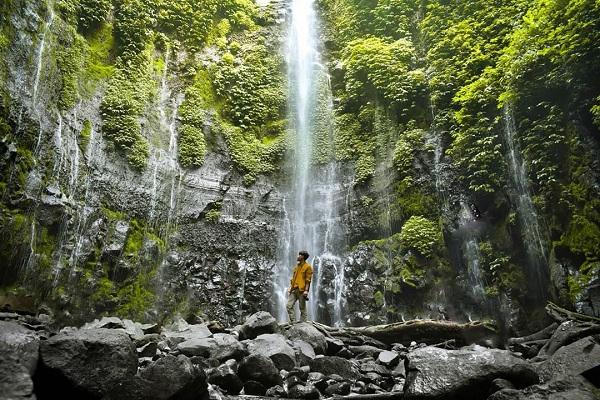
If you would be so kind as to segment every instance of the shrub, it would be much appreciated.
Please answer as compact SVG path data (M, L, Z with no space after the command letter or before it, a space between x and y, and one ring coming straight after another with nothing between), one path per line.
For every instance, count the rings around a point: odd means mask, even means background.
M408 220L407 220L402 228L400 235L400 240L405 248L416 250L422 255L428 258L433 256L434 252L439 244L441 237L439 227L433 222L421 216L413 216Z

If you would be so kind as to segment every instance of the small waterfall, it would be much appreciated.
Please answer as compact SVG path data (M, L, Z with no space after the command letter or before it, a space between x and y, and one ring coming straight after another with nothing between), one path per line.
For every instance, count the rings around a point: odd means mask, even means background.
M533 203L529 186L526 167L518 146L517 133L513 109L508 103L504 107L504 129L510 178L514 188L513 200L516 204L524 244L527 254L531 278L535 280L534 284L537 292L538 299L542 300L547 297L546 287L548 262L546 246L547 240L541 219Z
M473 298L479 302L486 302L485 291L485 287L481 269L481 255L479 247L478 232L477 222L474 217L472 212L465 202L461 202L461 211L459 215L459 228L462 239L462 252L467 268L467 276Z
M34 75L34 80L32 88L32 105L34 110L38 109L37 108L37 99L39 91L39 86L44 57L43 57L46 44L46 38L47 34L50 30L52 24L54 20L55 16L54 10L52 4L48 0L47 5L48 13L48 17L46 21L43 29L41 38L37 53L37 60L36 67Z

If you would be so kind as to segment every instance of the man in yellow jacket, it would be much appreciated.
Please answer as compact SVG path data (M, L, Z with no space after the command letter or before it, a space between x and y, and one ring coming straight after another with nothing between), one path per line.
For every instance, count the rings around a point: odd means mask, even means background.
M287 312L291 323L294 319L294 306L297 300L298 301L300 310L301 318L303 322L307 320L306 302L308 298L309 291L313 273L311 265L306 262L310 255L304 250L299 252L297 259L297 265L295 266L290 284L289 295L287 305Z

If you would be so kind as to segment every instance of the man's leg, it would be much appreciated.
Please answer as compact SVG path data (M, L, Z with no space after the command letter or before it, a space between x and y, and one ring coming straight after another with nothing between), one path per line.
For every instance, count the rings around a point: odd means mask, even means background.
M289 319L290 322L294 322L295 318L294 307L296 300L296 295L297 289L295 289L288 295L287 308L286 306Z
M298 298L300 311L301 317L300 317L302 322L306 322L307 320L306 300L303 294L299 292L298 291L299 295Z

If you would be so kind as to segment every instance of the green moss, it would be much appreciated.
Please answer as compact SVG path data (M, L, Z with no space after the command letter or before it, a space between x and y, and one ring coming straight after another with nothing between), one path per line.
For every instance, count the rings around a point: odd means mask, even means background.
M124 248L124 254L130 256L134 256L139 254L143 247L145 235L143 225L137 220L134 219L130 221L129 229L126 242Z
M124 220L126 219L126 215L122 212L111 209L106 207L102 207L101 209L103 214L106 216L109 221L113 221Z
M384 302L384 296L382 292L380 291L376 291L373 296L374 298L375 304L378 308L379 307L383 306Z
M115 70L112 59L114 50L114 42L111 24L105 24L99 29L86 37L89 49L87 63L85 70L85 80L84 85L86 94L92 94L99 81L106 80L112 76Z
M85 152L89 143L91 136L93 127L91 121L89 120L84 120L82 129L79 135L78 141L80 146L83 150Z
M441 238L441 234L439 226L426 218L419 216L412 216L403 226L400 235L400 239L403 245L407 248L413 249L417 251L422 255L426 257L432 257L434 253L440 244Z
M134 282L125 286L118 290L117 294L120 304L117 309L116 312L118 316L130 318L138 320L145 320L146 313L149 311L155 300L155 296L150 289L150 284L154 276L154 272L148 273L142 273L144 272L138 274Z
M213 210L210 210L206 213L205 218L208 222L213 223L217 223L219 220L221 215L221 211L216 209L211 209Z

